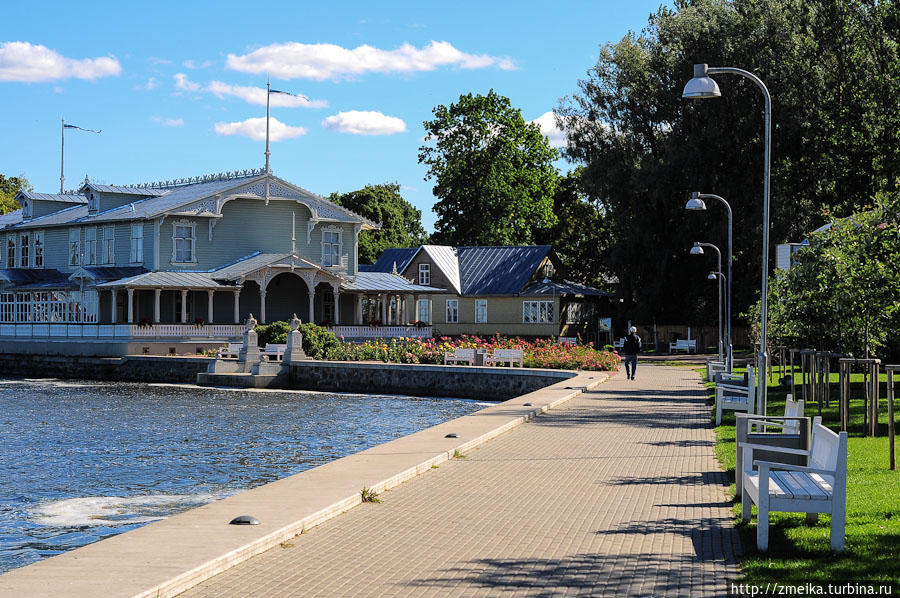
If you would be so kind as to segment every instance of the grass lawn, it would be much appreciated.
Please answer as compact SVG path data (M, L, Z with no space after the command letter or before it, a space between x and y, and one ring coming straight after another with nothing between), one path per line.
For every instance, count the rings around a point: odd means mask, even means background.
M769 550L766 554L756 551L756 507L750 524L740 523L740 497L734 497L734 511L745 554L741 564L747 583L785 582L796 583L801 582L824 583L845 580L894 582L896 592L900 589L900 471L890 471L883 383L880 395L882 400L881 437L868 439L863 436L863 408L862 395L862 374L852 377L848 456L848 483L846 540L844 553L831 553L829 541L830 515L820 515L819 524L808 526L802 513L771 513ZM734 472L736 456L734 412L724 412L722 425L716 428L717 456L732 481L731 494L734 495ZM831 407L822 409L823 423L836 431L840 429L837 411L838 386L836 373L831 382ZM774 415L783 414L785 397L790 390L789 385L769 387L767 413ZM807 405L806 416L818 415L817 405ZM707 383L711 401L714 401L714 385ZM706 369L697 369L704 377Z

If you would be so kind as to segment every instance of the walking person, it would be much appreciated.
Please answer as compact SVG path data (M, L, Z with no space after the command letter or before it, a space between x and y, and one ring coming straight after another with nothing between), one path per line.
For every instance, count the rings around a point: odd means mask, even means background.
M626 374L626 379L634 380L637 363L637 356L642 348L642 343L641 339L637 334L637 328L633 326L629 329L629 333L625 340L622 353L623 351Z

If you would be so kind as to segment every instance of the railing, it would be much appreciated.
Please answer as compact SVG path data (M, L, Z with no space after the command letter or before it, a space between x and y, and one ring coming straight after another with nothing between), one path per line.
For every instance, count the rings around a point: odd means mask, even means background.
M199 326L188 324L156 324L149 326L142 326L126 324L66 324L44 323L42 324L0 324L0 337L31 338L48 338L52 337L75 338L176 338L199 339L224 339L240 337L245 329L243 325L210 324Z
M431 338L433 335L431 326L418 327L414 326L330 326L329 330L339 337L352 338L398 338L402 337L411 338Z

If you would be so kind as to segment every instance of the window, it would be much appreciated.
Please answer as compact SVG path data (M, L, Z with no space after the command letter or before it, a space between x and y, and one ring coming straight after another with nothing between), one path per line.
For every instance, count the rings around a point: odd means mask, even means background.
M43 268L43 239L44 235L43 231L36 231L34 234L34 267L39 268Z
M419 272L418 284L423 285L430 285L430 264L419 264L418 268Z
M69 265L75 266L81 264L81 252L80 229L76 228L69 229Z
M138 223L131 226L131 238L130 261L132 263L143 263L143 223Z
M418 321L425 322L431 322L430 313L430 300L426 299L419 299L417 305L417 317Z
M552 301L523 301L523 323L554 323L554 309Z
M86 229L85 234L85 260L86 264L91 265L97 264L97 230L94 226Z
M194 256L194 226L191 224L174 224L174 257L173 261L176 263L191 263L195 261Z
M325 266L340 266L341 241L341 231L327 231L323 231L322 244L322 264Z
M30 266L29 260L30 238L30 233L20 233L20 246L19 251L20 267L25 268Z
M458 323L458 300L454 299L446 300L446 323Z
M10 234L12 235L8 235L7 248L7 265L10 269L16 267L16 244L14 235Z
M109 226L105 226L102 230L103 236L100 248L100 263L105 264L115 264L115 227L111 225Z
M475 323L487 323L487 300L481 299L482 300L475 299Z

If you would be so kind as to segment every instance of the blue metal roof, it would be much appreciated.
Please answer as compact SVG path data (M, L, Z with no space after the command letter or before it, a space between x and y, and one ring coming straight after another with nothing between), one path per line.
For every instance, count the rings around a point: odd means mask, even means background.
M388 248L379 256L375 263L365 271L361 265L359 271L382 272L392 273L394 264L396 263L397 273L402 272L413 258L420 248L417 247L413 248Z
M578 283L566 280L554 280L546 283L539 281L529 284L521 293L521 295L538 295L542 296L565 295L600 296L614 296L614 293L608 292Z
M31 191L21 190L20 194L29 199L43 201L48 201L66 203L87 204L88 200L86 196L82 194L75 194L71 193L61 194L56 194L38 193Z
M10 268L0 270L0 279L9 283L8 290L15 289L20 290L38 288L69 288L74 284L69 279L67 275L55 269L50 268L44 269L26 269Z
M548 245L536 246L489 246L457 247L462 295L514 295L520 293L531 278L544 258L552 251L552 247Z
M147 272L148 270L142 266L125 266L121 267L115 266L83 266L80 269L89 274L92 279L99 281L108 281L131 277Z
M341 283L341 288L348 291L364 291L395 292L412 294L425 293L437 293L444 292L444 289L414 284L401 276L390 273L380 272L359 272L353 281L346 281Z
M22 221L23 215L23 209L19 209L2 215L0 215L0 228L11 225L16 224Z

